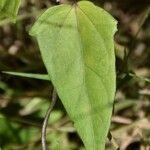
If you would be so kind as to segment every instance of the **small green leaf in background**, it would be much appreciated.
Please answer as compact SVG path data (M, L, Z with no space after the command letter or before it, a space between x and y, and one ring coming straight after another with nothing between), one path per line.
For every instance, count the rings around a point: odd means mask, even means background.
M113 36L116 31L116 21L104 10L87 1L82 1L72 5L65 5L65 4L53 7L47 10L37 21L31 30L31 34L37 37L42 56L44 62L51 80L57 90L58 94L77 130L87 150L104 150L111 119L114 98L116 86L115 61L114 46Z
M16 76L24 77L31 78L35 79L46 80L50 81L50 79L48 75L46 74L39 74L35 73L37 74L29 73L25 73L17 72L13 72L3 71L3 73Z
M21 0L1 0L0 3L0 20L6 17L10 18L11 19L15 22L15 21L18 11L20 3Z

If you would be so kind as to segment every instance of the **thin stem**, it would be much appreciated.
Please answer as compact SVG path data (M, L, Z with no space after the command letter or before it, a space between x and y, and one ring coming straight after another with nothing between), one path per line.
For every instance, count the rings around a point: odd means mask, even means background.
M125 55L126 69L127 74L129 70L128 64L129 58L134 46L135 42L136 42L136 38L137 38L143 26L150 14L150 7L148 7L145 11L143 16L142 17L142 18L140 22L141 22L139 26L139 28L136 33L131 43L131 47L127 55L126 51L126 47L125 46L125 51L126 55Z
M50 114L52 111L57 99L57 94L55 89L54 88L52 95L52 102L47 111L42 125L41 141L42 143L42 150L47 150L46 143L46 130L48 122L50 115Z

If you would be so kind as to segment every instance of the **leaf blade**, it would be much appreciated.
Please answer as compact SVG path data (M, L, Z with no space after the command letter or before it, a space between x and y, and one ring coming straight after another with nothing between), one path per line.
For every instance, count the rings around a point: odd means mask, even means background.
M22 0L4 0L0 2L0 19L2 19L6 17L10 18L14 23L18 12L18 11L21 1Z
M110 124L111 115L113 106L113 102L115 91L115 62L114 51L113 36L116 30L116 23L113 18L104 11L91 3L83 1L74 6L64 5L58 6L48 10L48 11L39 18L39 21L34 26L31 32L37 39L40 47L43 60L53 83L70 117L74 122L78 132L85 145L86 149L91 150L103 150L105 146L105 142ZM49 24L44 24L44 20L54 22ZM102 23L97 19L97 14L100 19L105 19ZM109 33L107 27L111 27ZM43 20L43 24L39 22ZM58 24L60 26L54 26Z
M23 77L31 78L35 79L44 80L50 81L50 79L48 75L46 74L40 74L28 73L14 72L3 71L3 73L16 76Z

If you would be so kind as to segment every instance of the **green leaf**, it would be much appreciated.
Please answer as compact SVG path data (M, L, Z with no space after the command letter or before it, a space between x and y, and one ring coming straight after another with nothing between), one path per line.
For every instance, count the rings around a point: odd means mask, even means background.
M104 10L87 1L83 1L73 5L62 5L53 7L49 9L40 17L31 30L31 35L36 36L41 51L42 57L52 82L57 90L58 94L77 130L87 150L104 150L106 139L110 124L116 85L115 62L114 45L113 36L116 31L116 21Z
M47 80L50 81L50 79L48 75L46 74L40 74L26 73L13 72L9 72L5 71L2 73L4 73L17 76L31 78L43 80Z
M129 76L134 77L132 78L138 79L142 81L144 81L150 83L150 78L142 77L143 76L138 76L134 73L129 73Z
M0 3L0 20L6 17L7 17L11 19L15 22L15 21L18 11L20 3L20 0L1 0Z

